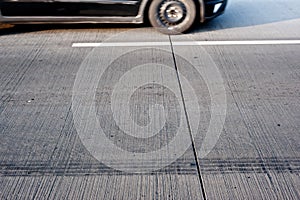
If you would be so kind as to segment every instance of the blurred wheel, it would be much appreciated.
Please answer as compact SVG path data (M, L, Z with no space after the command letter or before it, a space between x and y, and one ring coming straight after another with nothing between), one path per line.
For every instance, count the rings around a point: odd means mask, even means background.
M196 8L195 4L193 0L153 0L150 6L149 11L149 20L152 26L158 28L163 32L169 34L176 34L184 32L190 29L194 22L196 17Z

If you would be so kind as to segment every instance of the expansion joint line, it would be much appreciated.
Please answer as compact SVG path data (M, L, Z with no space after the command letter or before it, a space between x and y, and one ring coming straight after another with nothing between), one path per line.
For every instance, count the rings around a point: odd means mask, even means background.
M199 161L196 147L195 142L195 140L192 134L189 117L188 116L187 110L184 97L182 86L178 69L176 58L174 51L173 43L172 42L170 34L169 36L169 40L171 47L172 54L174 65L176 72L178 82L181 96L182 101L187 124L188 128L189 135L191 140L191 144L195 161L196 163L198 176L204 200L207 200L205 191L204 182L201 173L200 165L200 161Z

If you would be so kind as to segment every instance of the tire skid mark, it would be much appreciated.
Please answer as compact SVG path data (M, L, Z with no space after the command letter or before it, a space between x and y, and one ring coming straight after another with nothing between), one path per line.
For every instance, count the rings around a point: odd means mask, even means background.
M227 173L267 173L265 172L289 173L296 174L300 173L300 158L262 158L220 159L203 159L201 165L202 172L208 174L215 173L217 174L221 172L226 174ZM124 172L120 172L104 166L102 164L96 163L69 162L64 164L60 164L56 161L55 163L32 161L25 165L14 163L0 163L0 176L35 176L50 175L79 176L100 175L105 174L124 175ZM184 160L179 160L170 166L158 171L149 173L150 174L163 174L167 173L172 174L196 174L195 163ZM150 159L148 165L150 169L152 161Z

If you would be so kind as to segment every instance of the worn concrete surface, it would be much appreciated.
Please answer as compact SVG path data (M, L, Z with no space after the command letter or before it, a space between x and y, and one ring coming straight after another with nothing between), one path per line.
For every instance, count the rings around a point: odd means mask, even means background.
M0 35L0 199L204 199L296 199L300 199L300 180L299 176L300 162L300 45L246 45L193 47L171 46L172 42L179 40L299 40L300 36L300 21L299 0L258 1L232 0L224 15L202 26L196 27L189 35L167 37L139 26L64 25L11 27L1 26ZM226 113L224 125L213 148L204 156L202 149L206 131L212 118L211 91L197 71L217 67L224 83L215 88L225 88L226 100ZM108 139L120 148L134 154L139 158L131 162L106 148L102 140L90 141L94 146L87 145L89 140L80 134L80 130L95 130L86 122L92 119L81 120L79 129L76 120L80 113L74 105L90 106L94 101L96 116ZM117 48L71 48L74 42L131 42L156 41L170 42L168 46L147 49L127 47ZM107 68L102 63L113 61L117 52L127 52L123 58L110 68L95 89L95 100L91 101L84 96L92 84L94 75ZM150 63L161 70L138 71L125 86L114 90L114 84L130 67ZM130 131L124 135L111 120L109 107L113 105L121 111L116 117L121 116L127 102L131 116L118 119L119 126ZM85 81L78 93L74 93L74 85L78 80L78 71L87 69L91 79ZM165 119L169 125L161 129L160 134L151 138L138 134L143 130L149 133L164 125ZM177 156L177 151L184 142L188 138L192 144ZM140 153L152 152L164 147L169 147L160 154L150 154L140 158ZM74 103L74 95L84 101L80 104ZM125 101L132 88L136 89L129 100ZM188 70L188 64L180 56L192 65L195 73ZM181 133L183 140L171 143ZM110 102L109 94L119 97ZM194 104L199 102L199 116ZM217 118L221 124L223 115L219 114ZM139 127L128 122L131 118ZM162 107L169 112L166 116L163 112ZM147 169L142 173L135 173L141 169ZM140 87L143 80L148 84ZM193 94L199 98L195 102ZM100 143L103 150L97 148ZM219 99L220 106L224 99ZM162 65L169 66L166 70ZM139 129L143 126L149 129ZM166 84L170 87L159 86ZM164 167L157 170L157 166Z

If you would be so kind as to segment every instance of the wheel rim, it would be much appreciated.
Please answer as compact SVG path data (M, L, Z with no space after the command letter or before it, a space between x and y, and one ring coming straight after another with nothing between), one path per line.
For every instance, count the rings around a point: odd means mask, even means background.
M182 2L174 0L168 0L162 2L159 8L159 18L160 20L165 26L170 27L175 26L181 23L186 17L186 8L185 6Z

